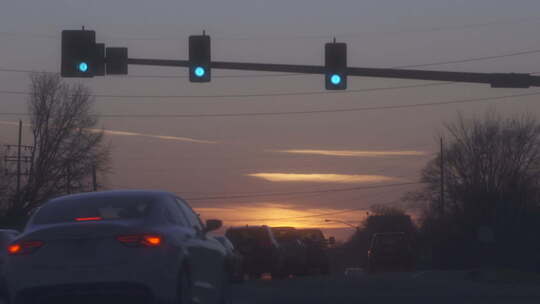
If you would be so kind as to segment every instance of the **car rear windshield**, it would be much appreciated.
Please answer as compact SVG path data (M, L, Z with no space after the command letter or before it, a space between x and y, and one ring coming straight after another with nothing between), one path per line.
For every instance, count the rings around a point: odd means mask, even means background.
M378 235L377 237L376 235L375 246L378 247L393 248L406 246L406 242L405 237L404 235Z
M274 228L272 231L275 237L278 241L294 241L298 239L299 239L299 235L297 231L292 229L285 229Z
M263 228L239 228L235 229L229 229L226 233L226 235L233 244L236 244L248 241L254 241L267 240L269 239L268 232Z
M315 241L324 241L324 236L322 232L322 231L314 229L307 229L305 230L299 230L299 234L304 238L309 239Z
M49 203L40 208L36 214L33 221L34 224L51 224L65 222L69 222L91 220L106 220L142 218L147 216L150 212L152 204L152 199L147 197L139 197L132 196L130 197L108 197L78 198L71 200L65 200Z

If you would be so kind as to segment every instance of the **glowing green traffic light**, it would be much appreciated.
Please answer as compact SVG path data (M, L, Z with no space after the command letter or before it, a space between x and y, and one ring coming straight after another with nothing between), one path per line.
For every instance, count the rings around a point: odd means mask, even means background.
M342 80L341 76L337 74L332 74L330 78L330 81L333 85L337 85L336 86L340 84Z
M199 66L195 68L194 71L195 76L200 77L198 78L202 78L206 73L205 69L202 67Z
M83 73L88 71L88 64L85 62L80 62L77 67L80 72L84 72Z

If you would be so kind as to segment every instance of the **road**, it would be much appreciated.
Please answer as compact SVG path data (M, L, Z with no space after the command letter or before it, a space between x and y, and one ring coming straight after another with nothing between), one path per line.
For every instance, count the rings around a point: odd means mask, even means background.
M504 303L540 303L540 282L507 282L479 281L466 278L468 272L452 271L428 271L409 273L385 273L370 275L358 271L348 275L335 275L327 277L316 277L294 278L279 281L266 279L250 281L233 287L233 304L291 303L299 304L328 303L334 304L347 303L427 303L431 304L456 303L487 303L491 304Z

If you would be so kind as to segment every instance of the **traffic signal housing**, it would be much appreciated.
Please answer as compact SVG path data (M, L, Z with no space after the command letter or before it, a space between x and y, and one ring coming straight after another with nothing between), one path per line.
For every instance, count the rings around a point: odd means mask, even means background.
M125 47L106 47L106 74L111 75L128 75L128 49Z
M104 44L96 44L95 31L87 30L62 30L61 55L61 77L90 77L104 75L105 68L104 55Z
M189 78L190 82L210 82L211 78L211 71L210 67L211 59L210 36L204 35L189 36Z
M338 43L335 42L331 43L325 43L325 86L327 90L345 90L347 87L347 47L346 43Z

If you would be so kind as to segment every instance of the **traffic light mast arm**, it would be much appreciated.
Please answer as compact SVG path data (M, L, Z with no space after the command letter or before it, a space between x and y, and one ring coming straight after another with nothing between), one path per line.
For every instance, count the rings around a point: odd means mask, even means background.
M415 70L404 69L372 68L347 67L347 76L354 76L424 80L490 84L494 87L521 88L527 88L531 86L540 86L540 76L533 76L529 74L499 73L480 73L437 71ZM275 72L282 72L312 74L325 74L325 67L321 66L254 63L226 62L212 61L210 65L211 69L220 69ZM164 66L189 67L189 61L185 60L143 59L132 59L128 59L128 64L141 65Z

